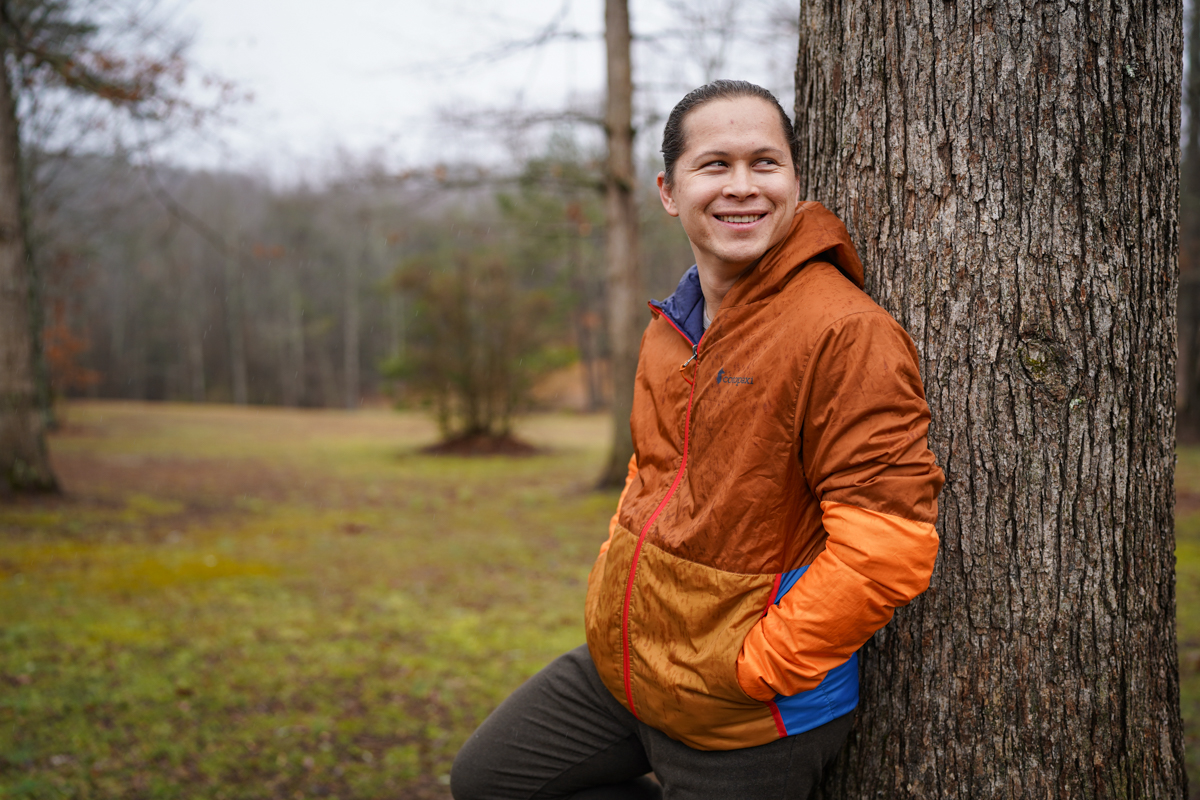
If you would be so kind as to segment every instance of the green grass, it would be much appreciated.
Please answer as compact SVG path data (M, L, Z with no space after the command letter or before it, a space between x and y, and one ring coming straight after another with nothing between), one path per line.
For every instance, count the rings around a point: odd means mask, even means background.
M0 506L0 798L448 798L446 778L456 749L493 706L550 659L582 641L582 604L586 574L605 532L616 496L589 491L602 463L608 428L601 417L545 416L528 421L520 433L547 451L522 459L428 457L417 452L436 435L424 416L378 411L347 413L84 402L67 408L67 426L52 439L52 452L67 495ZM1200 448L1180 448L1177 588L1182 700L1192 785L1200 776Z
M1191 798L1200 797L1200 446L1181 447L1178 451L1176 478L1177 496L1176 519L1176 584L1177 634L1180 674L1181 707L1185 729L1185 752Z
M522 432L548 453L524 459L461 459L418 455L435 434L424 418L382 411L353 414L101 403L74 405L51 447L68 496L0 507L0 798L107 798L448 797L446 778L456 748L498 701L554 656L582 641L582 601L588 566L603 537L615 497L588 491L602 461L606 427L601 418L549 417L531 421Z

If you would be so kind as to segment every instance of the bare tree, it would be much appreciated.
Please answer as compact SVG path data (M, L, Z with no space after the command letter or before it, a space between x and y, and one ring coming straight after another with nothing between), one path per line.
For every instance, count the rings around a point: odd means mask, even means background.
M730 48L737 36L739 21L745 18L746 0L667 0L666 5L671 10L673 18L680 24L678 35L684 47L684 52L689 54L699 67L703 82L707 83L725 76Z
M364 206L357 215L358 229L363 238L358 257L351 255L345 260L345 283L344 290L345 304L343 322L343 349L345 405L348 409L358 408L361 402L360 355L361 344L360 299L360 274L362 266L370 266L372 241L371 236L372 222L369 208Z
M633 390L642 318L640 313L641 285L638 257L638 227L634 162L633 96L630 23L627 0L606 0L607 91L605 128L608 150L605 178L606 192L607 297L612 385L613 440L608 459L599 481L602 486L623 486L633 448L629 420L632 409Z
M805 195L831 206L846 222L869 270L868 291L908 329L917 344L933 419L930 441L947 475L938 526L943 545L930 589L864 648L858 722L824 797L1053 798L1184 797L1185 785L1175 629L1173 507L1174 385L1181 4L963 5L848 0L803 5L796 102Z
M0 471L9 489L42 490L55 488L44 444L44 420L34 421L29 406L49 408L49 389L41 353L41 314L40 287L31 246L27 163L22 157L17 94L63 93L81 104L91 101L145 121L161 121L192 108L178 94L185 73L181 41L165 35L149 22L147 4L133 4L119 20L116 7L87 0L0 0L0 137L4 142L0 156L0 206L5 206L0 259L0 291L5 326L26 325L25 335L6 330L0 341L0 362L4 367L0 389ZM129 39L131 30L147 33L140 44L156 43L135 54L113 50L113 40L102 40L103 21Z
M35 281L27 248L25 207L21 190L19 138L13 95L7 68L8 49L0 40L0 491L52 491L58 487L45 447L43 421L38 402L35 366L37 356L33 310L36 306Z

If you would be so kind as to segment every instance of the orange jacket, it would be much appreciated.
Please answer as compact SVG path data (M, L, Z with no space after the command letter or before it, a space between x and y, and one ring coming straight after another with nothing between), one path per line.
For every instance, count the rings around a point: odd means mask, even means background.
M631 423L635 453L609 536L589 576L585 619L589 649L606 686L638 718L697 749L736 749L808 730L852 710L857 702L857 649L901 607L927 587L937 551L936 498L944 479L925 443L929 417L912 342L900 326L862 292L862 265L841 222L816 202L803 205L788 235L731 288L707 331L699 335L702 305L694 267L673 296L657 305L642 340Z

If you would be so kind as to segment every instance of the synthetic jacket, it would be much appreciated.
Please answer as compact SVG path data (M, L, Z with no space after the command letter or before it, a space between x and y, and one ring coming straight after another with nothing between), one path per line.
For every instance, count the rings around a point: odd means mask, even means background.
M936 498L944 479L925 443L929 417L913 344L903 328L863 293L863 267L840 220L818 203L805 203L785 237L731 287L707 330L702 328L703 300L695 266L669 299L651 304L652 318L642 338L631 423L635 452L610 533L589 575L585 617L589 650L604 682L616 698L641 720L696 749L717 750L754 746L811 729L853 710L858 700L857 650L894 612L927 588L937 551Z

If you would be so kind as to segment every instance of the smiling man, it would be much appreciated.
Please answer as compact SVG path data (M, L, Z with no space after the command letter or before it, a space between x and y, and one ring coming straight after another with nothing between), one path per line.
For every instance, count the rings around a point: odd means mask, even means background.
M799 202L793 126L770 92L742 81L718 81L691 92L673 109L663 134L664 171L657 177L663 207L682 222L696 260L671 297L651 304L652 318L642 342L631 422L635 452L626 486L589 580L585 613L587 645L562 656L519 689L487 719L458 755L450 783L457 798L806 798L846 738L858 700L858 648L901 607L927 587L937 550L936 498L944 479L925 443L929 417L911 340L899 325L862 292L863 267L842 223L819 204Z

